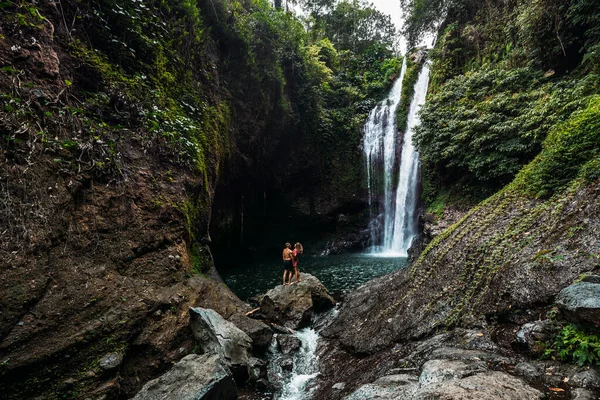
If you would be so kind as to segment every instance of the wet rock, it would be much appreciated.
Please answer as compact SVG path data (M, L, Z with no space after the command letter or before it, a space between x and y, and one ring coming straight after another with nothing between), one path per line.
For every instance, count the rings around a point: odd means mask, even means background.
M280 366L282 370L290 372L293 370L293 362L292 358L286 357L287 358L282 358L279 362L279 366Z
M283 324L286 328L297 329L309 325L313 311L318 311L327 309L335 306L335 301L318 279L309 274L302 274L302 281L297 284L286 286L281 285L268 291L264 296L259 297L260 310L272 321L276 323Z
M290 335L277 335L277 342L279 346L280 351L284 354L288 354L297 351L301 346L302 342L296 336Z
M531 363L527 362L521 362L515 366L515 374L529 380L533 380L537 379L543 375L544 375L543 369Z
M253 349L258 353L263 353L268 347L273 336L273 331L269 326L262 322L247 317L241 314L235 314L228 319L231 322L248 335L252 340Z
M237 392L235 383L229 371L217 354L210 354L198 355L193 354L185 357L166 373L160 377L147 383L133 399L138 400L160 400L168 398L182 400L220 399L227 400L237 398Z
M200 308L190 308L190 323L194 336L200 345L204 353L211 354L216 354L222 358L228 367L235 369L233 372L237 374L238 370L245 370L249 361L249 355L252 342L251 338L232 323L222 318L218 313L213 310Z
M260 391L266 391L273 390L273 388L271 384L265 379L259 379L255 384L256 389L257 389Z
M462 361L444 360L431 360L424 364L421 374L419 378L419 383L423 386L428 386L449 380L456 379L460 379L481 372L485 372L487 369L487 363L480 361L466 363Z
M108 353L102 357L99 361L99 366L102 370L107 371L113 370L119 367L123 363L123 358L122 354L118 353Z
M248 366L249 381L257 381L266 376L266 369L267 363L263 360L255 357L251 357L249 361Z
M592 389L596 390L600 388L600 375L595 369L591 368L591 369L577 373L572 376L569 381L572 386L576 386L581 388Z
M571 391L571 399L574 400L595 400L597 399L592 392L586 389L578 388L575 389Z
M340 391L345 389L346 385L346 383L342 382L340 382L333 385L332 388L336 390L340 390Z
M600 328L600 284L588 282L581 282L569 286L562 290L556 298L556 302L561 312L569 320L575 322L591 324Z
M552 336L555 330L555 324L548 320L541 321L540 320L522 325L516 335L515 343L518 345L527 349L530 354L535 355L540 355L544 350L544 345L540 342L547 341Z
M591 275L586 275L580 280L583 282L593 283L600 284L600 276L593 274L589 274Z

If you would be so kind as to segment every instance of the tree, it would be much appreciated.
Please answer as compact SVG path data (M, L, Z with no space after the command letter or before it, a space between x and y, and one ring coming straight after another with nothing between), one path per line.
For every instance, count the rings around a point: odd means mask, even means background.
M330 38L336 47L341 50L351 50L354 52L361 52L376 43L380 43L391 47L396 38L396 30L390 16L383 13L374 8L373 5L361 0L344 0L339 3L327 14L323 18L323 27L325 35Z

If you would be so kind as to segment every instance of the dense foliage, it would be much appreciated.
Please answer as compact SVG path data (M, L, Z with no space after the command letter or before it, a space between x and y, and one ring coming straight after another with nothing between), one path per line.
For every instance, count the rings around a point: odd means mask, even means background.
M597 23L600 11L593 0L511 2L497 1L479 2L468 0L405 0L402 5L409 14L405 32L414 44L427 32L440 28L436 45L429 55L432 60L430 94L422 113L423 124L414 137L423 160L424 198L428 205L437 204L441 198L462 201L466 198L473 202L483 199L506 184L542 150L542 144L550 131L568 119L572 112L587 109L591 95L599 92L598 63L600 38ZM566 177L574 177L570 167L566 167L558 176L542 188L527 190L529 194L545 196L564 186ZM556 143L547 142L545 153ZM573 135L584 134L572 126Z
M576 363L580 366L587 365L600 365L600 339L597 335L588 333L576 325L570 324L563 327L550 343L547 343L543 357L549 359L558 360Z
M528 165L521 171L516 180L516 184L520 185L523 191L537 197L547 197L564 188L577 176L589 181L597 181L600 177L600 172L598 168L600 157L600 96L596 95L587 101L589 105L585 108L576 112L565 122L555 126L544 142L542 152Z
M545 78L541 72L526 68L517 68L509 70L492 68L488 66L456 77L446 82L437 92L430 95L422 113L422 125L415 134L415 143L420 148L422 160L428 174L433 174L440 184L449 185L457 184L494 190L510 182L520 169L541 150L541 144L552 127L563 120L584 103L585 96L589 91L584 82L556 82ZM432 194L425 192L426 197Z

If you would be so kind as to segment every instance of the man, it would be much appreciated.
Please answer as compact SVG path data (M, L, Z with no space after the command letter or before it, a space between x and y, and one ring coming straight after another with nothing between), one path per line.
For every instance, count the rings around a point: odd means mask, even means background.
M284 271L283 278L283 286L291 284L292 279L294 275L294 270L292 262L292 256L291 243L286 243L282 254ZM289 273L289 282L285 283L288 281L288 271Z

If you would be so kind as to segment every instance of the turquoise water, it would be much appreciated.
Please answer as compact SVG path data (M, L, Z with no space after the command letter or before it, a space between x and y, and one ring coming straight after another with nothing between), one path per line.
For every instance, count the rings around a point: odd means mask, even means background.
M313 256L305 255L300 260L300 272L307 272L317 277L328 289L332 293L342 293L351 290L376 277L391 273L406 266L406 258L390 257L376 257L364 254L347 254L332 256ZM220 274L231 290L243 300L262 293L282 283L283 268L280 256L250 264L233 266L229 265L217 265Z

